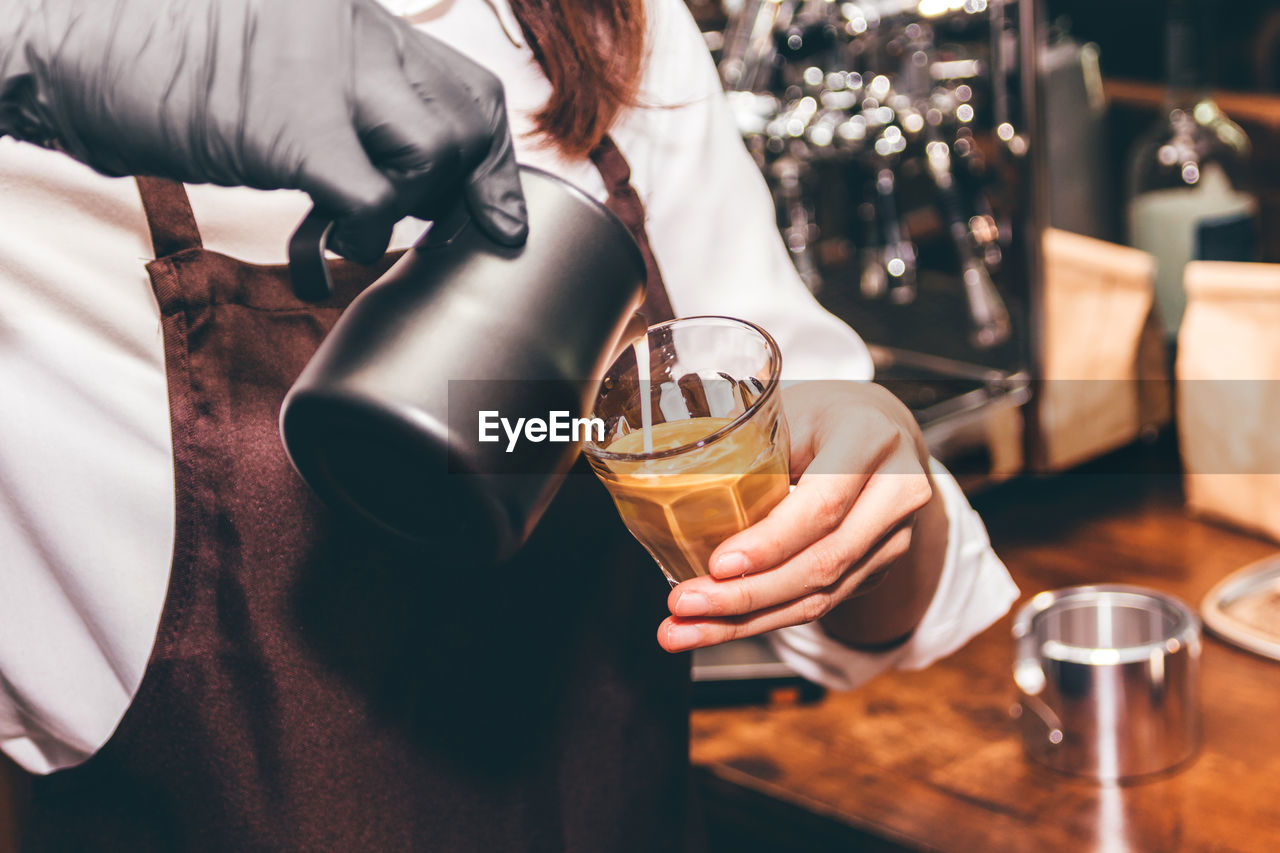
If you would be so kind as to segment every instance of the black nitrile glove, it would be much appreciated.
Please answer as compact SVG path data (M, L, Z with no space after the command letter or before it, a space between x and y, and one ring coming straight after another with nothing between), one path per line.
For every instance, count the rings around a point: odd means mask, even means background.
M462 194L476 223L493 238L511 246L523 242L528 227L500 83L491 73L383 9L375 0L0 0L0 134L58 149L108 175L154 175L196 183L305 190L337 222L331 247L352 259L369 262L385 251L393 224L407 214L432 219Z

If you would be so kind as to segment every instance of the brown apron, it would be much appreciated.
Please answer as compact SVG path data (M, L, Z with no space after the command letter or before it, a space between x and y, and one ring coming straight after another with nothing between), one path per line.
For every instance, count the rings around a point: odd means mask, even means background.
M154 649L137 696L110 741L85 764L35 780L25 847L31 850L665 851L682 849L686 829L688 659L661 652L654 637L668 589L660 573L619 522L606 493L583 466L575 470L524 551L504 567L477 570L397 553L326 511L299 480L282 451L276 420L283 395L347 303L380 271L335 264L336 295L318 306L294 298L284 268L251 265L205 249L181 184L138 179L157 258L147 266L162 314L176 481L176 537L170 583ZM620 153L608 140L593 156L611 190L611 204L643 240L643 214ZM670 309L646 244L650 267L648 315L658 320Z

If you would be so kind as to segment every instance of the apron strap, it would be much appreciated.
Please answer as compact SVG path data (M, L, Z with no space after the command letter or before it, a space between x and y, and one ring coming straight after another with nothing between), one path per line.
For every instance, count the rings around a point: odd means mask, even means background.
M181 182L162 178L139 176L135 178L141 197L154 251L156 258L162 258L189 249L203 248L202 240L186 190Z
M651 324L673 319L674 314L647 236L643 204L630 182L630 167L611 137L606 135L590 153L590 158L602 176L608 192L607 206L628 228L639 245L646 265L647 293L642 309ZM185 250L202 247L203 243L185 187L181 182L162 178L137 176L136 181L142 201L155 255L162 258Z
M600 173L608 191L607 207L626 225L639 245L646 265L647 281L646 297L641 309L650 325L675 318L674 313L647 236L643 203L630 183L631 174L629 164L611 137L606 135L590 153L589 157Z

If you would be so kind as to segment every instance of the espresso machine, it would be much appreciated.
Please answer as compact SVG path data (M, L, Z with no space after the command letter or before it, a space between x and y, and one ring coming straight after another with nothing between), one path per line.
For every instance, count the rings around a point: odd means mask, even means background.
M1027 402L1036 359L1040 235L1044 225L1043 159L1036 75L1038 27L1031 0L709 0L691 5L715 56L739 131L773 191L779 227L802 279L828 309L851 324L873 348L878 381L897 392L914 410L936 455L951 463L968 452L982 421L995 411Z
M988 437L1030 400L1039 362L1041 235L1049 220L1040 74L1022 73L1039 67L1043 31L1034 0L688 0L719 68L736 124L774 196L778 226L801 277L820 302L858 331L871 347L878 381L904 399L921 424L932 453L972 487L1014 473L997 462ZM699 704L805 701L822 693L779 661L764 642L753 639L701 650L694 655L694 699ZM1017 458L1035 459L1033 441Z

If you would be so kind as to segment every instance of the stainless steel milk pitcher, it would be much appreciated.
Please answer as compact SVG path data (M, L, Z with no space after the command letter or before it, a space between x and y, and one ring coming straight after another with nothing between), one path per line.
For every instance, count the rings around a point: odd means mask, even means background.
M1139 587L1113 584L1074 587L1037 594L1016 613L1013 629L1015 652L1014 675L1024 743L1029 756L1059 771L1115 782L1166 771L1190 759L1198 749L1200 733L1199 681L1198 672L1201 644L1199 619L1185 604L1170 595Z

